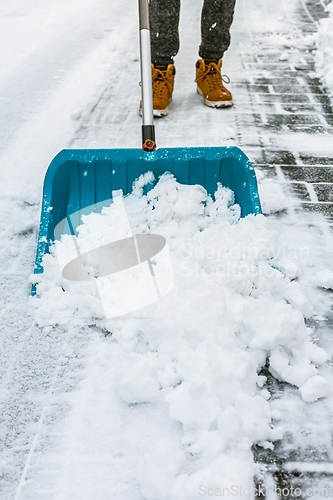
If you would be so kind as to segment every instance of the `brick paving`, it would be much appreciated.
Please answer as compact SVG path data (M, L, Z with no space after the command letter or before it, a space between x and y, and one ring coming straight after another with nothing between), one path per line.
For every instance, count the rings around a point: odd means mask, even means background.
M321 213L333 224L333 109L330 100L318 79L314 77L314 41L312 37L317 31L317 21L327 16L324 1L304 0L298 2L292 23L284 23L283 32L278 34L279 40L272 34L252 32L251 27L246 35L248 43L244 42L240 45L242 53L242 73L244 77L233 86L233 92L236 97L235 116L239 144L251 159L254 165L263 172L265 176L285 185L288 196L293 199L298 210ZM316 155L316 147L310 154L306 136L304 137L306 152L302 152L302 146L297 144L296 149L281 148L278 143L280 134L296 134L306 134L311 142L311 136L317 140L331 141L331 153L327 155ZM288 60L281 60L287 48L288 52ZM274 136L278 139L274 145Z
M250 24L247 32L237 35L238 49L241 53L241 76L233 86L233 92L235 96L234 119L237 130L237 142L249 157L254 165L264 176L282 186L289 200L289 207L281 213L268 216L273 220L278 220L278 227L300 225L316 227L320 238L312 244L321 246L325 240L324 234L333 224L333 112L332 103L320 82L314 75L315 68L314 35L317 31L317 21L328 16L324 9L328 1L300 0L289 4L285 1L280 3L282 17L292 13L292 22L283 23L282 32L274 33L264 29L257 32ZM274 443L274 450L266 449L258 445L253 448L254 458L259 467L256 488L278 487L281 491L259 492L257 497L271 500L296 498L307 498L307 488L333 488L333 458L329 442L326 449L318 446L300 450L291 432L287 432L282 441ZM268 378L266 387L271 392L271 400L282 399L293 391L292 387L273 378L267 367L260 373ZM328 312L325 318L312 318L307 321L308 326L312 327L317 338L324 336L329 339L333 326L333 312ZM302 495L291 494L290 487L302 489ZM252 1L251 6L258 9L264 6L263 2ZM284 427L288 429L288 419L284 418ZM318 155L321 146L326 149ZM244 15L248 15L249 9L244 11ZM331 251L322 247L324 251Z

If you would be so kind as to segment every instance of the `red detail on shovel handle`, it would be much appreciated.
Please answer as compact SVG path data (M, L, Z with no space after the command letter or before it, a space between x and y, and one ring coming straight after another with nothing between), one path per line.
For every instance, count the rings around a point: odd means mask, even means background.
M151 140L152 139L147 139L144 143L142 147L143 150L146 151L151 152L156 150L156 145L155 141Z

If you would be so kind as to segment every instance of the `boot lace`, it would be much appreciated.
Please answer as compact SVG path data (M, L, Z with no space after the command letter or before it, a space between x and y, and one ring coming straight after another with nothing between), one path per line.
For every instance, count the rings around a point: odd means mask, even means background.
M163 95L164 86L166 85L170 95L171 89L171 85L167 78L167 70L161 70L155 67L154 66L152 78L153 95L161 99Z
M210 91L219 90L225 89L223 83L230 84L230 78L226 75L221 75L216 64L212 62L208 66L204 73L194 80L197 82L206 78L207 83Z

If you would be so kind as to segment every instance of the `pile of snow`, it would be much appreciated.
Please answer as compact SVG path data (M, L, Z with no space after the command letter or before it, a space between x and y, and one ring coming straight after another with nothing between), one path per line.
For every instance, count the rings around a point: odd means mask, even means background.
M316 274L314 278L314 282L320 287L333 290L333 273L330 269L326 269L321 271L320 271Z
M264 215L251 216L241 219L231 191L219 186L213 200L201 186L180 185L171 174L164 174L148 194L143 195L144 184L152 180L149 174L136 182L132 193L123 199L130 228L137 234L158 234L166 238L172 261L174 286L168 294L141 310L123 317L105 320L98 291L86 288L87 283L64 280L60 272L55 247L43 258L44 273L38 286L38 296L31 299L38 325L93 323L105 326L113 335L99 338L101 349L108 344L118 355L105 369L103 380L111 380L120 401L130 413L134 405L141 405L149 423L153 409L163 411L174 424L168 430L168 435L156 441L154 435L140 443L140 460L133 476L144 499L192 500L209 494L222 495L221 490L247 488L252 492L254 467L251 449L253 442L272 449L274 440L282 438L283 430L273 425L268 401L270 394L265 387L266 377L258 374L267 361L274 376L298 387L305 401L313 401L330 393L330 385L319 373L319 366L327 362L328 354L312 342L303 317L311 315L312 307L299 284L292 282L279 271L275 248L276 237L267 227ZM84 215L77 239L80 248L105 244L106 230L117 226L117 204L113 203L100 214ZM124 461L133 467L132 449L120 450ZM63 236L56 250L64 253L68 247L68 236ZM96 395L94 401L103 415L105 402ZM135 269L128 283L129 290L137 277ZM115 283L115 274L107 278Z
M317 48L315 61L316 67L316 73L318 77L320 77L323 83L328 90L331 97L333 97L333 1L327 5L325 10L329 12L330 16L319 21L318 29Z
M328 396L331 391L330 383L323 377L318 375L309 379L300 389L304 401L309 402L314 402L319 398Z
M271 179L263 179L259 184L259 193L261 202L262 210L264 214L270 214L283 211L288 208L288 199L283 190L282 185L275 181Z

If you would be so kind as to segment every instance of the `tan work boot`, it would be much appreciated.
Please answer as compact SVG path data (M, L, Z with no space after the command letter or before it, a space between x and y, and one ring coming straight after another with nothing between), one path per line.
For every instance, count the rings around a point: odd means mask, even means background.
M152 79L153 101L153 110L154 116L163 116L167 115L168 111L168 105L171 100L174 86L175 68L173 64L169 64L168 66L160 66L152 64ZM142 103L140 100L140 107L139 112L142 113Z
M233 102L231 92L225 88L223 82L229 83L230 79L224 80L222 75L221 74L222 59L219 60L199 59L196 64L196 74L197 92L204 97L205 103L207 106L214 107L225 107L232 106Z

